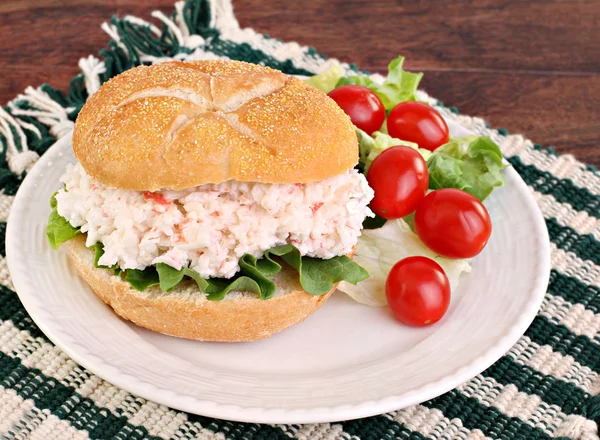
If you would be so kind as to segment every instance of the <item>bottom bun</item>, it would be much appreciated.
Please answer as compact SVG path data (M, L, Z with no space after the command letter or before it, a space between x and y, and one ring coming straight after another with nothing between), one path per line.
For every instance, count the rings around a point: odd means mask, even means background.
M222 301L209 301L198 289L194 282L184 282L168 293L163 293L157 285L142 292L136 290L109 270L94 267L94 251L85 247L86 235L80 235L67 242L72 260L79 274L89 285L97 295L121 317L149 330L177 337L204 341L235 342L253 341L268 338L274 334L301 322L321 307L333 292L337 286L324 295L316 296L307 293L300 287L298 273L288 265L283 265L282 271L272 278L277 287L276 295L268 300L261 300L255 293L231 291Z

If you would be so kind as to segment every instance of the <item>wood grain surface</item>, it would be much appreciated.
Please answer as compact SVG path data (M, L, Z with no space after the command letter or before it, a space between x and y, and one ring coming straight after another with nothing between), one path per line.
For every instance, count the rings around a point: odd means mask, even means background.
M537 143L553 147L561 153L570 153L587 162L600 167L600 0L479 0L444 2L432 0L325 0L299 1L233 0L236 14L241 25L275 37L313 46L326 55L357 64L371 72L384 72L389 60L399 54L406 55L408 69L426 72L422 87L429 93L466 114L482 116L494 126L525 135ZM5 103L29 85L38 85L45 82L64 89L78 70L78 59L106 46L108 38L99 25L113 14L132 14L147 18L154 9L171 12L174 0L0 0L0 102Z

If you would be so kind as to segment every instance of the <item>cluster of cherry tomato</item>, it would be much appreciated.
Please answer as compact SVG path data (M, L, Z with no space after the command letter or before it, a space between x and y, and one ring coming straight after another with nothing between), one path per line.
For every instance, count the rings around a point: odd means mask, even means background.
M469 193L456 189L440 189L427 194L429 179L427 164L419 152L411 147L397 146L385 150L372 162L366 177L375 194L370 206L376 214L388 220L401 218L413 213L416 233L426 246L441 256L456 259L474 257L483 250L491 234L491 222L488 212L481 202ZM368 88L356 85L344 85L333 90L328 94L350 117L355 126L369 134L381 129L384 123L391 137L416 143L420 147L432 151L449 141L447 124L438 112L426 104L410 101L400 103L393 108L386 119L386 111L379 97ZM447 277L440 265L430 258L416 256L403 259L394 265L387 278L386 287L387 301L395 316L401 321L409 325L422 326L434 323L441 319L447 311L450 301L450 285Z

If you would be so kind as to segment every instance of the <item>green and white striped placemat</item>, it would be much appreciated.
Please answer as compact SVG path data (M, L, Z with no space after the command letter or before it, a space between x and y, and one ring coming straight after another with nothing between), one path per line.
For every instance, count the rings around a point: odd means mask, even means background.
M69 132L84 101L107 79L135 65L174 59L232 58L268 65L290 74L310 75L326 69L331 62L311 48L283 42L238 26L229 0L192 0L177 3L171 16L156 12L152 24L137 17L114 18L102 26L111 38L107 48L80 61L81 73L73 79L66 93L46 85L28 89L0 111L0 373L0 439L170 439L312 439L316 440L435 439L598 439L596 422L600 421L600 264L600 174L568 155L558 155L519 136L492 129L481 119L464 116L422 93L419 97L432 103L446 116L479 133L489 135L500 145L505 156L529 185L544 214L551 240L552 274L541 311L520 341L492 367L458 388L425 403L379 416L346 422L305 425L264 425L229 422L179 412L137 397L115 387L77 365L49 342L27 315L13 289L5 262L4 237L11 202L27 170L54 141ZM342 64L345 70L357 70L357 66Z

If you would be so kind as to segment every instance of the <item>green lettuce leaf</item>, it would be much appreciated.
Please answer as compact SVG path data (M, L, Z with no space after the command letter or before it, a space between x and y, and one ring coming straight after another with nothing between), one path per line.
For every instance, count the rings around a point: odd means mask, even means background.
M99 260L102 256L104 253L103 244L100 242L96 242L93 246L89 247L90 249L94 250L95 254L94 259L94 267L98 268L99 267L104 267L99 265Z
M185 269L178 270L166 264L162 263L159 263L155 265L158 276L159 282L160 287L162 291L167 292L171 291L175 287L180 283L187 274ZM188 271L193 272L189 268Z
M319 74L312 76L304 81L313 87L318 89L324 92L324 93L328 93L335 88L339 80L343 77L343 73L339 65L336 64L331 67L325 71Z
M262 297L261 293L263 293L260 286L254 279L244 276L240 276L232 280L220 279L205 279L197 272L188 268L176 269L163 263L159 263L155 266L158 274L159 286L164 292L169 292L187 277L195 281L200 291L207 293L207 299L214 301L222 300L231 290L248 291L261 295L261 299L269 299Z
M370 136L365 132L357 128L355 128L359 144L359 163L361 166L364 173L367 174L370 166L374 159L383 151L393 146L405 146L416 149L423 157L427 161L431 154L429 150L418 148L418 144L394 138L382 132L376 131Z
M52 249L58 249L61 244L82 233L79 228L74 227L63 217L57 211L56 193L54 193L51 198L50 203L52 210L49 217L46 232L49 243Z
M270 299L275 294L276 286L274 282L267 277L277 273L281 270L281 266L277 263L268 258L268 251L266 252L267 257L260 260L257 260L254 256L247 254L243 255L239 262L240 268L240 273L255 281L258 285L261 299Z
M94 258L94 267L98 268L111 269L114 271L115 275L119 275L122 271L118 265L108 266L100 265L99 262L100 259L104 253L103 243L98 242L88 248L92 249L95 253Z
M280 264L273 260L272 256L280 257L299 272L301 286L309 293L316 295L321 295L330 291L335 283L344 280L352 284L358 283L368 277L368 273L349 258L345 256L336 257L326 260L301 256L297 248L290 244L279 246L266 251L262 259L256 259L253 255L245 254L240 260L240 272L232 279L213 278L205 279L197 272L189 268L176 269L164 263L158 263L143 270L129 269L122 271L117 266L109 267L97 265L104 252L102 244L98 243L91 247L95 252L95 266L115 270L116 274L124 273L124 279L136 290L143 291L152 286L157 285L165 292L170 292L181 282L188 278L196 282L199 290L207 294L207 299L215 301L222 300L231 290L256 292L263 301L272 298L276 290L276 285L269 277L280 272L282 268Z
M424 73L414 73L403 70L404 57L400 56L390 62L388 66L388 74L382 85L375 82L367 76L353 76L341 78L336 85L337 88L342 85L353 84L367 87L378 95L385 107L388 112L400 102L415 100L415 93Z
M265 297L258 284L256 281L246 276L241 276L231 280L218 278L205 280L208 284L204 292L207 293L207 299L213 301L219 301L225 298L226 295L231 291L247 291L255 293L259 295L261 299L265 300L270 298Z
M468 192L482 201L486 199L495 187L504 185L504 178L500 171L505 167L502 158L502 154L498 146L488 136L469 136L467 137L454 139L434 151L428 161L429 177L429 189L457 188Z
M158 285L160 282L159 278L158 273L155 267L150 266L143 270L130 269L124 270L125 276L125 280L135 289L139 291L143 291L154 285Z
M326 260L301 256L299 250L292 245L288 244L271 249L267 253L281 257L284 261L298 271L300 275L300 283L303 289L307 292L314 295L321 295L327 293L333 288L335 283L345 281L355 285L369 276L368 272L357 264L347 256L337 256Z

